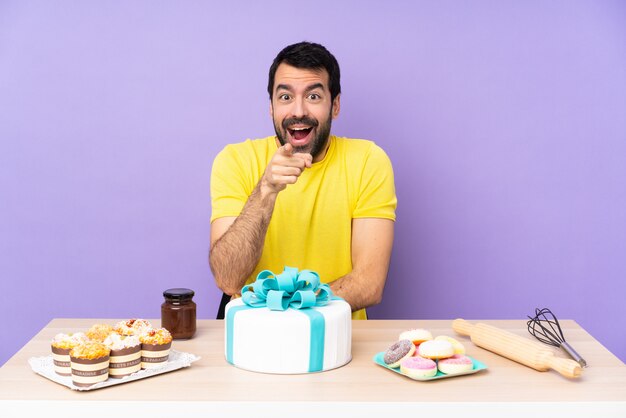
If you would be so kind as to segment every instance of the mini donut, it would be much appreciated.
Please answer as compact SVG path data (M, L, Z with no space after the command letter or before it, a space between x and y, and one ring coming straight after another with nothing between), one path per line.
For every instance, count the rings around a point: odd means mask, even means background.
M407 339L403 339L398 341L389 347L385 353L383 359L386 365L391 368L396 368L400 366L400 363L403 359L411 356L415 350L415 346L411 341Z
M423 329L412 329L402 332L399 337L400 340L404 339L408 339L412 341L416 346L425 341L434 339L430 331Z
M472 360L468 357L464 355L455 354L454 356L444 359L438 360L437 366L440 371L445 374L457 374L473 370L473 364Z
M424 342L420 344L419 349L419 356L432 359L441 359L451 357L454 355L454 350L453 345L449 341L439 340L430 340Z
M414 343L415 347L415 350L413 354L412 355L413 357L417 357L420 356L419 353L419 345L415 345Z
M433 360L425 358L419 357L410 357L401 361L400 367L401 373L402 373L412 378L418 378L431 377L436 375L437 371L437 364Z
M435 338L435 340L443 340L448 341L453 345L454 353L454 354L458 354L463 355L466 353L464 345L457 340L451 337L443 335L440 335Z

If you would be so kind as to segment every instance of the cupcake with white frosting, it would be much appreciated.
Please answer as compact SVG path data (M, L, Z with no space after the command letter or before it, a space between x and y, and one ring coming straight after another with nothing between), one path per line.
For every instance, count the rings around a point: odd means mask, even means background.
M110 349L103 343L92 341L84 342L77 345L70 350L71 371L72 381L75 386L86 387L108 379Z
M146 369L157 368L167 363L172 342L172 335L166 328L159 328L157 329L152 329L139 337L142 344L141 359L141 368Z
M56 373L62 376L71 376L71 371L70 356L69 354L71 349L80 343L88 340L88 337L84 333L81 332L77 333L72 333L68 334L64 333L57 333L51 341L51 348L53 360L54 370Z
M112 333L105 339L104 344L110 348L109 373L109 377L114 378L121 378L141 370L141 343L138 336L123 336L116 333Z

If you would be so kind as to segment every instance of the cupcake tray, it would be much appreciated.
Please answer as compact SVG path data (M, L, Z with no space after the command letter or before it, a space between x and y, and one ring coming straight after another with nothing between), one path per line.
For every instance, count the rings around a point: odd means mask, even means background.
M463 375L473 374L483 370L487 369L487 366L483 363L473 358L468 356L472 360L473 364L473 369L462 373L450 374L444 374L438 370L436 375L431 377L412 377L405 374L401 372L400 367L396 368L390 368L384 361L384 357L385 351L376 354L373 359L375 363L387 369L403 376L412 380L427 381L460 376Z
M108 378L106 381L100 382L88 387L80 387L73 385L71 376L62 376L57 374L54 370L53 360L52 355L41 357L31 357L28 361L33 371L38 374L48 379L65 386L73 390L82 391L89 391L134 381L188 367L194 362L200 359L198 356L188 353L170 350L168 361L161 367L150 369L143 369L128 376L121 378Z

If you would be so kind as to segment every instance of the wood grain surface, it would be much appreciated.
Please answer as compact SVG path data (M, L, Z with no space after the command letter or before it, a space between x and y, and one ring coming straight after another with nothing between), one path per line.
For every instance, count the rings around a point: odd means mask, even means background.
M0 369L0 409L3 401L83 401L88 400L109 402L136 401L278 402L288 399L292 402L476 402L626 402L626 366L575 322L563 319L562 324L568 340L587 361L589 365L576 380L567 378L553 370L541 372L477 346L467 337L458 335L452 328L452 320L373 320L353 322L353 360L345 366L328 372L297 375L273 375L245 371L228 364L224 358L224 330L222 320L199 320L197 334L193 339L184 341L175 340L172 346L175 350L193 353L201 357L191 367L146 379L88 392L73 391L34 373L27 362L30 357L50 355L50 341L55 334L83 331L96 323L113 324L121 319L54 319ZM475 374L426 382L412 380L376 365L373 360L375 354L386 349L397 340L401 332L413 328L426 328L436 335L448 335L464 343L468 354L486 364L488 369ZM524 320L472 320L493 326L532 341ZM565 358L565 354L555 348L546 346L556 357Z

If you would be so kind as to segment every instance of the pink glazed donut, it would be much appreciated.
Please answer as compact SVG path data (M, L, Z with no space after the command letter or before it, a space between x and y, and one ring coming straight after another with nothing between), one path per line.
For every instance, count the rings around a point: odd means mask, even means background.
M404 358L409 357L413 354L415 350L415 346L411 341L407 339L403 339L398 341L389 347L385 353L383 359L386 365L391 368L396 368L400 366L400 363Z
M438 360L438 368L442 373L447 374L457 374L473 370L473 363L471 359L464 355L456 354L449 358Z
M436 375L437 371L437 364L433 360L421 357L410 357L403 360L400 365L401 374L402 373L412 378L417 378L432 377Z

